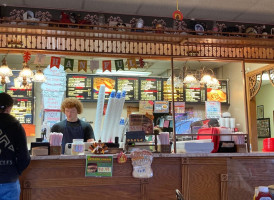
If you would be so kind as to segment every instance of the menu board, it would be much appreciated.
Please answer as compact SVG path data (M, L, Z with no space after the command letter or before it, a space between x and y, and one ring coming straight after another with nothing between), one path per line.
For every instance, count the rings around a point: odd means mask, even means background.
M227 82L225 79L224 81L220 81L220 86L217 88L212 88L208 87L207 90L207 101L216 101L224 103L228 103L227 86Z
M138 101L139 99L139 79L134 77L117 77L117 86L118 90L123 91L121 90L126 90L126 101Z
M190 85L186 84L185 87L185 102L201 102L201 88L199 87L190 87Z
M166 101L172 101L172 86L169 84L167 84L167 79L166 79L164 80L163 81L163 100ZM174 90L174 101L184 101L183 92L183 88L179 88L175 87Z
M76 75L70 74L68 75L67 76L67 85L66 96L69 97L76 97L76 98L84 101L87 100L91 100L91 88L92 78L91 76L83 75Z
M151 101L161 100L162 98L162 79L152 78L140 78L140 100L153 100Z
M20 123L31 124L33 123L33 101L32 99L24 98L15 98L13 107L11 111L11 115L13 115Z
M20 97L18 98L25 97L23 98L33 97L33 84L34 83L30 82L25 86L23 86L21 81L19 81L18 74L19 76L19 71L11 71L13 72L13 76L9 77L10 79L10 83L7 83L6 86L6 92L12 96L13 97Z
M100 91L100 85L103 84L105 85L105 99L109 99L109 96L112 90L115 89L116 79L116 77L100 77L94 76L93 79L93 99L96 100L98 99L99 89Z

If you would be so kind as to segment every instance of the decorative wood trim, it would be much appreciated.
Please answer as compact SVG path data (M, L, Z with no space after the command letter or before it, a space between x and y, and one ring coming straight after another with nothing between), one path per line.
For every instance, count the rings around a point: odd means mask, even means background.
M228 200L228 174L220 174L221 188L221 198L219 199L224 200Z
M185 199L185 200L189 200L190 196L189 198L189 164L188 166L189 162L189 158L182 158L182 186L181 190L183 195Z
M262 81L262 76L263 72L267 72L270 78L270 83L271 81L272 86L274 86L274 82L273 84L274 78L274 64L271 64L266 66L255 70L246 74L247 79L248 95L248 99L249 101L254 98L260 89Z
M55 27L23 26L4 24L0 24L0 49L11 51L15 50L44 51L49 51L58 52L62 54L74 53L91 55L118 56L132 57L133 56L171 58L169 57L180 58L185 57L217 59L221 59L255 61L259 61L272 62L274 58L274 48L273 50L274 41L272 38L266 39L235 37L232 35L223 36L205 35L199 36L191 34L185 35L175 34L171 30L170 34L158 34L151 31L142 33L126 31L115 31L110 28L87 29Z
M149 184L149 180L147 179L141 179L141 199L143 200L147 200L148 198L148 197L147 190L148 192L147 188L148 184Z

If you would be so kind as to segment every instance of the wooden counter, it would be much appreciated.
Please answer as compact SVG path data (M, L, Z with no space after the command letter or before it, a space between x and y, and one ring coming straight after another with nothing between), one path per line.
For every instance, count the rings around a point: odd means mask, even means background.
M273 173L274 165L274 153L234 153L212 154L154 154L152 166L154 177L147 179L137 179L132 177L132 166L130 158L125 164L118 164L115 154L113 164L113 177L105 178L85 177L85 156L33 156L30 165L24 172L20 178L22 190L21 194L23 200L37 199L41 200L84 199L116 200L114 199L145 200L176 199L175 194L175 189L179 189L184 195L186 200L196 200L201 199L205 200L252 199L255 186L274 184L274 177Z

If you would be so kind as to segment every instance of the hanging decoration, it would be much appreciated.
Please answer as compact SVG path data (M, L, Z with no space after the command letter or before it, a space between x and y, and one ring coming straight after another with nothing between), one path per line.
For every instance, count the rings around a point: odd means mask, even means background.
M177 10L173 12L173 16L172 14L173 19L181 21L183 20L183 15L180 11L178 7L178 0L177 1Z
M26 63L30 60L31 56L30 52L26 51L25 53L24 51L23 58L23 59Z
M22 82L22 84L24 87L27 86L28 83L31 82L34 75L30 68L28 64L29 59L30 61L31 56L30 52L26 51L25 53L24 51L23 60L24 60L23 64L23 68L20 72L19 74L19 78Z
M95 60L90 60L90 69L91 71L99 69L99 61Z
M87 72L87 60L79 60L78 63L78 72L82 70L85 70L83 71Z
M122 70L124 70L124 63L122 59L120 60L115 60L115 64L116 70L117 71L121 69Z
M59 69L60 64L61 60L61 58L59 57L51 57L51 59L50 68L54 67L54 66Z
M127 65L129 70L132 68L136 68L137 70L136 59L134 58L128 58L127 61Z
M64 65L64 70L69 69L72 71L73 71L74 61L74 59L69 59L65 58Z
M42 54L37 54L34 61L34 64L39 65L44 65L45 61L46 55Z
M104 60L106 61L102 61L102 70L103 72L107 70L110 72L111 72L111 60Z
M139 60L139 67L142 68L144 67L144 63L143 58L140 57Z

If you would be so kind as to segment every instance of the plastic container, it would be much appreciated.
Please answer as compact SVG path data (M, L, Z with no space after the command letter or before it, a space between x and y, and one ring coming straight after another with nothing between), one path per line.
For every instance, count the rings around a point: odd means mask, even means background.
M73 152L70 154L75 155L84 155L84 151L85 147L84 144L83 139L73 139L72 147L70 148L72 148L71 152Z
M269 194L269 190L268 187L264 186L259 186L258 189L258 194L255 198L255 200L272 200L272 197L270 193Z
M274 151L274 138L267 138L263 140L263 149L261 149L265 152L270 152Z

